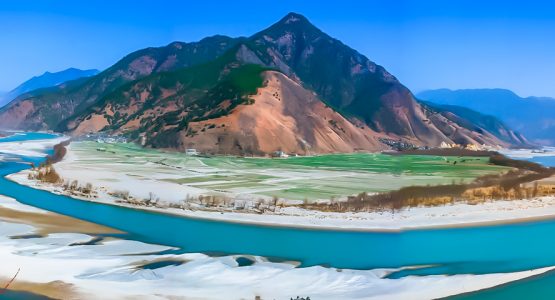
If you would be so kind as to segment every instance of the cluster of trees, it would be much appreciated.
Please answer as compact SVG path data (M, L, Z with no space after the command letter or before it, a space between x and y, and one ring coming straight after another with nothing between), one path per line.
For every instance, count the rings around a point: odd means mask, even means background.
M37 168L33 168L28 174L28 179L33 180L37 180L44 183L59 184L62 182L62 178L59 175L51 165L44 165Z
M67 153L67 149L66 147L70 144L70 140L66 140L68 141L65 141L55 145L53 149L54 153L53 154L48 156L45 163L47 165L51 165L55 163L59 162L64 158Z
M38 180L42 182L56 184L60 184L62 181L62 179L51 164L61 161L67 152L66 146L71 142L68 140L54 146L54 153L48 156L46 160L37 167L34 165L32 165L32 170L28 175L28 179L33 180Z
M70 181L68 180L64 181L60 175L58 174L53 166L49 164L44 164L36 168L34 168L29 172L27 176L29 180L37 180L43 183L47 183L56 185L60 185L64 191L67 191L73 194L78 193L89 196L94 194L94 190L91 183L86 183L85 185L81 185L77 180Z
M407 187L396 191L371 195L366 193L361 193L355 196L350 196L344 201L332 201L329 203L304 203L302 207L323 211L343 212L378 211L395 211L404 208L423 206L437 206L451 204L458 202L472 204L476 204L488 201L528 199L538 197L555 195L555 185L541 184L535 182L533 186L529 186L521 185L507 189L500 185L462 189L466 185L451 185L416 187Z
M159 200L161 199L155 195L157 194L150 192L148 198L136 198L130 195L129 191L116 191L109 193L112 196L119 199L115 202L122 203L126 203L134 205L145 206L151 206L165 208L169 207L169 203L163 202Z
M466 190L463 194L463 198L472 203L477 203L494 200L506 200L527 199L545 196L555 195L555 185L545 184L541 184L536 181L532 186L520 185L514 188L506 189L500 186L483 187Z
M80 193L88 196L93 194L95 192L91 183L87 183L84 185L78 184L80 183L76 180L72 180L74 181L65 181L62 185L63 189L72 193Z
M173 208L186 210L203 209L211 210L212 209L223 209L231 211L243 211L260 213L271 212L276 212L286 204L278 198L266 199L261 198L245 200L239 199L233 199L227 196L211 195L201 195L197 197L192 197L188 195L185 199L180 202L170 202L162 201L153 193L149 193L149 197L144 199L132 197L128 191L116 191L109 194L119 199L115 202L124 203L141 206L149 206L161 208Z

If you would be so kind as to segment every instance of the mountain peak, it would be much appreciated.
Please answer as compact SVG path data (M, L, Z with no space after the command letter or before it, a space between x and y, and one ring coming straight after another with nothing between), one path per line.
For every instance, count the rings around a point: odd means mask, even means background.
M46 76L63 76L69 74L76 74L76 76L91 76L95 75L100 72L99 70L95 69L79 69L74 67L70 67L61 71L53 72L49 71L45 71L42 75L35 76L32 78L40 78Z
M280 20L271 27L284 29L287 28L289 29L294 28L298 30L314 30L321 31L317 27L312 24L306 17L298 13L290 12Z
M304 35L315 37L324 34L324 33L310 22L306 17L298 13L290 12L280 20L272 25L268 28L254 35L252 38L260 37L266 35L275 38L282 36L288 33L301 33Z
M208 42L227 42L232 40L235 39L225 35L216 34L216 35L209 36L202 39L197 43Z
M2 107L19 96L32 91L44 88L54 87L65 82L81 78L93 76L99 73L99 71L95 69L85 70L81 70L73 67L62 71L56 72L45 71L42 75L34 76L18 86L5 95L0 101L0 108Z
M277 23L283 24L300 23L310 23L306 17L300 14L294 12L290 12Z

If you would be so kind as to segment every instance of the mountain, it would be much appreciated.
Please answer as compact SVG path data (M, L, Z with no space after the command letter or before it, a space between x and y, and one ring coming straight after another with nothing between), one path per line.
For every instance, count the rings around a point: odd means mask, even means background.
M36 76L26 81L11 91L1 96L0 101L0 107L2 107L19 96L34 90L56 86L68 81L74 80L80 78L93 76L99 73L99 71L95 69L86 70L82 70L74 68L70 68L62 71L53 73L47 72L39 76Z
M318 94L324 102L349 119L360 121L376 132L385 134L394 138L401 138L418 145L436 145L443 141L455 140L472 142L495 143L487 138L466 131L464 127L452 125L453 121L444 119L431 123L427 121L426 110L414 98L411 92L381 66L376 64L356 51L324 33L310 23L304 16L292 13L267 29L260 32L249 38L249 46L257 56L265 65L276 68ZM521 140L515 140L510 143L520 144ZM459 137L467 135L463 140Z
M492 116L483 114L465 107L452 105L443 105L427 102L422 102L422 105L431 111L442 116L451 121L456 123L470 131L479 133L485 135L492 135L496 138L509 144L524 146L528 146L530 144L526 137L519 133L512 130L497 118ZM457 142L460 144L466 144L463 142Z
M279 150L298 153L349 152L361 149L386 149L374 138L369 138L375 134L367 127L355 125L320 101L316 95L282 73L258 64L252 64L244 57L252 55L244 44L240 44L213 62L171 72L155 74L123 86L87 111L68 122L68 128L76 135L107 130L117 133L125 133L134 138L145 135L150 146L164 148L196 148L204 152L261 155Z
M274 25L248 38L211 37L195 43L173 43L165 47L140 50L124 58L107 70L83 82L75 82L55 90L43 91L17 101L0 112L0 127L9 125L27 128L51 128L77 135L101 131L122 134L153 147L182 149L195 148L208 152L243 154L264 154L279 150L300 153L348 152L358 150L380 150L397 141L420 146L437 146L444 142L450 143L512 146L524 143L517 134L507 134L503 139L469 119L477 115L459 116L453 112L439 111L415 100L411 92L382 67L315 27L302 15L290 13Z
M40 90L24 95L0 110L0 128L14 128L29 130L38 130L47 129L63 131L62 122L77 113L81 113L99 99L126 83L154 73L174 70L213 60L235 44L237 39L221 36L212 36L198 42L190 43L175 42L163 47L142 49L128 55L109 68L95 76L86 79L69 82L50 89Z
M440 89L422 92L417 95L417 98L440 104L455 105L467 107L476 111L494 116L512 128L521 132L533 142L539 144L555 146L555 109L555 99L546 97L530 97L524 98L520 97L510 90L500 89L474 89L458 90Z

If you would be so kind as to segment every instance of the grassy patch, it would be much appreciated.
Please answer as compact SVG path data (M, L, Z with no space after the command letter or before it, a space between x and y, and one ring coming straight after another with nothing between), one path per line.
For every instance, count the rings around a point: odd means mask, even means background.
M481 176L505 172L511 169L489 164L488 158L478 157L453 157L402 155L397 156L363 153L326 155L310 157L294 157L286 159L252 158L244 158L217 156L213 157L193 157L174 152L166 152L141 148L133 144L100 144L93 142L80 142L72 144L71 150L80 158L76 163L85 168L106 168L131 176L138 176L203 189L208 194L224 190L231 193L270 196L299 200L329 199L333 197L344 197L362 192L380 192L391 191L408 186L420 186L458 183L468 183ZM100 146L107 151L96 151Z

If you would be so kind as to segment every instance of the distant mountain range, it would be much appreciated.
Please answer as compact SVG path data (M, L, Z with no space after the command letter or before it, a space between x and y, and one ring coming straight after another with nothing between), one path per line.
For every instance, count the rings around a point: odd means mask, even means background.
M53 73L47 72L39 76L36 76L24 82L11 91L0 95L0 107L2 107L19 96L37 89L53 87L68 81L80 78L93 76L99 73L99 71L94 69L86 70L82 70L74 68L70 68L62 71Z
M520 97L510 90L500 89L472 89L458 90L440 89L438 90L431 90L419 93L417 98L440 104L464 106L470 109L496 117L513 129L517 130L522 133L532 141L538 144L555 146L555 99L546 97Z
M205 152L243 154L265 154L277 151L301 153L349 152L359 150L382 150L397 142L423 146L437 146L443 143L500 145L505 147L527 145L526 139L499 123L490 122L481 113L417 102L410 91L382 67L315 27L302 15L290 13L274 25L250 37L233 38L222 36L213 36L194 43L174 42L164 47L143 49L130 54L96 76L70 82L45 90L33 91L0 110L0 128L51 129L77 135L103 131L116 134L123 134L134 140L141 140L151 147L184 149L195 148Z

